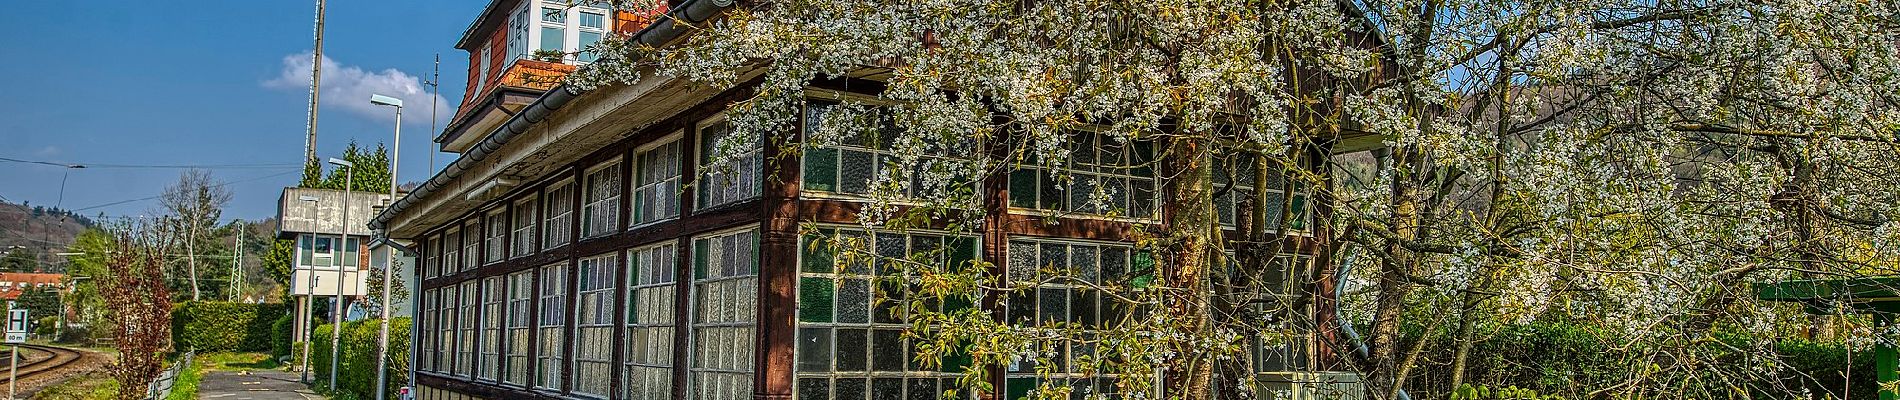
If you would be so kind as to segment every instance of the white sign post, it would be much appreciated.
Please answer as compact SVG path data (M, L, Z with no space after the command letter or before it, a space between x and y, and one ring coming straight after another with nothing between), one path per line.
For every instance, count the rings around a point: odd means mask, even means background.
M8 400L16 399L17 366L19 362L18 344L26 342L29 315L28 310L15 308L15 302L9 300L8 305L8 321L7 321L5 342L12 345L8 387Z

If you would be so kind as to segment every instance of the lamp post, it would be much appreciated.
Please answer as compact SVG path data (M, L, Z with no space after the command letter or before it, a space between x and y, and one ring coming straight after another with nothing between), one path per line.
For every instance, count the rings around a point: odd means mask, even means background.
M387 253L382 282L381 307L380 306L381 322L379 328L377 360L377 379L375 389L375 399L379 400L386 399L387 372L386 360L388 348L391 296L391 282L395 277L395 249L391 245L391 250ZM397 194L397 172L400 150L400 138L402 107L402 100L373 93L371 100L372 105L390 106L395 108L395 124L390 166L390 182L389 193L392 204Z
M340 343L342 316L344 304L343 292L344 282L344 266L339 261L336 266L338 274L337 286L332 313L333 326L328 388L333 392L336 387L336 381ZM329 163L344 169L346 176L346 186L343 203L342 214L342 223L339 246L344 248L343 255L347 256L351 249L348 242L350 225L350 214L349 207L353 189L353 162L335 158L328 158Z
M316 270L311 267L306 277L306 286L303 306L298 319L302 322L300 332L302 345L300 361L301 382L309 383L310 379L309 364L311 339L314 327L311 323L314 304L314 295L316 284ZM312 213L312 221L319 214L315 208L319 198L311 195L300 195L299 200L308 204ZM300 251L314 251L314 245L309 249Z

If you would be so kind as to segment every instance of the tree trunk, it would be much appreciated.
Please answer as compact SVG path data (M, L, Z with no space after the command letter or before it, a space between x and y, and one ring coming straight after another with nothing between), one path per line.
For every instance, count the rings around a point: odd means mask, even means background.
M1217 255L1220 233L1219 222L1213 208L1212 189L1212 142L1205 132L1192 132L1173 140L1167 153L1168 163L1176 173L1176 178L1170 181L1173 187L1168 228L1173 244L1165 275L1166 286L1178 290L1167 307L1179 318L1179 327L1201 338L1210 337L1213 331L1209 305L1211 289L1209 284L1211 275L1219 272ZM1183 357L1171 366L1169 381L1174 386L1170 392L1181 394L1181 399L1192 400L1209 399L1213 391L1214 369L1219 355L1184 347Z
M186 222L189 224L186 240L186 257L188 269L187 273L190 286L192 293L192 301L199 301L201 298L198 276L196 265L197 255L195 251L195 241L197 230L196 220Z
M1403 245L1402 241L1412 239L1417 232L1419 187L1416 181L1419 152L1414 148L1406 147L1393 152L1395 177L1392 181L1389 218L1386 222L1395 236L1386 243L1385 251L1388 256L1382 264L1378 284L1379 288L1369 343L1372 387L1381 392L1380 398L1393 398L1401 386L1404 378L1396 375L1399 370L1399 337L1404 301L1412 289L1410 277L1415 259Z
M1453 336L1454 340L1458 341L1454 356L1449 389L1455 390L1463 384L1465 375L1468 365L1468 358L1474 341L1469 337L1471 322L1470 312L1476 307L1473 294L1467 291L1463 296L1459 313L1459 323Z

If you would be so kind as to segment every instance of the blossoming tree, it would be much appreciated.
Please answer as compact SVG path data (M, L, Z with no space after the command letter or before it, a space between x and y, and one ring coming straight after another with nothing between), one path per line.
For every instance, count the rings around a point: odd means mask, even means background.
M602 59L569 79L579 90L668 74L716 87L752 86L749 97L730 106L733 131L715 147L732 154L762 140L782 160L812 149L874 137L889 151L859 219L868 227L976 232L985 224L980 184L1009 184L1012 170L1078 165L1155 170L1163 224L1139 224L1138 245L1154 253L1154 270L1123 281L1089 279L1060 264L1006 277L986 262L911 253L896 284L920 361L967 355L962 382L968 391L997 392L990 377L1008 365L1030 363L1053 375L1063 343L1085 343L1093 355L1064 368L1114 379L1124 398L1228 398L1252 395L1249 347L1291 331L1368 327L1363 355L1329 334L1340 369L1365 372L1374 398L1400 395L1423 346L1403 340L1406 325L1464 335L1474 323L1513 323L1558 314L1607 324L1628 337L1629 374L1592 392L1606 397L1713 397L1749 385L1748 375L1773 365L1762 352L1720 347L1707 339L1717 327L1772 329L1801 319L1748 301L1748 284L1794 277L1892 274L1900 254L1900 141L1894 95L1900 92L1900 5L1862 1L1537 1L943 0L939 1L785 0L740 3L706 24L677 23L685 38L658 48L612 38L593 47ZM1051 281L1090 286L1122 312L1114 322L1019 321L963 304L990 304ZM1311 216L1319 263L1293 272L1305 298L1287 303L1259 288L1301 217L1295 196L1320 205ZM1136 189L1060 171L1047 178L1071 208L1114 217L1155 215L1131 200ZM829 98L824 113L809 112L807 86L816 81L868 77L879 83L874 96ZM827 236L839 268L881 255L861 239ZM1270 312L1337 299L1350 318ZM1031 393L1042 398L1067 398L1075 388L1047 379ZM1260 194L1232 209L1223 197L1247 184ZM1148 148L1127 157L1077 151L1105 146ZM1462 379L1469 341L1459 345L1452 381ZM616 1L618 8L652 12L652 1Z

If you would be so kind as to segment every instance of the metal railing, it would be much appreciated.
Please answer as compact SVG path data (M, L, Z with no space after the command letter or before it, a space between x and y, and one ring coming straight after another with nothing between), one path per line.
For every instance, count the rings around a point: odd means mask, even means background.
M189 368L195 355L195 351L188 351L176 359L172 365L164 370L148 387L146 400L163 400L169 397L179 375L183 372L185 368Z

